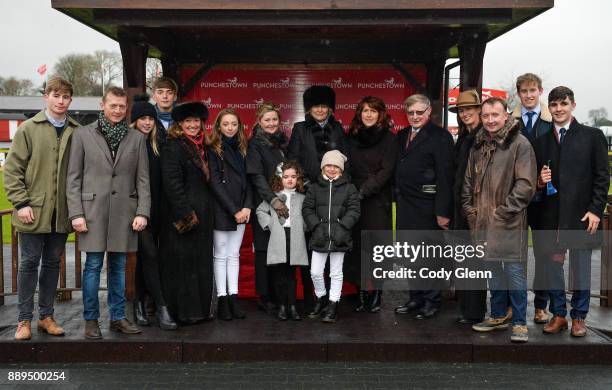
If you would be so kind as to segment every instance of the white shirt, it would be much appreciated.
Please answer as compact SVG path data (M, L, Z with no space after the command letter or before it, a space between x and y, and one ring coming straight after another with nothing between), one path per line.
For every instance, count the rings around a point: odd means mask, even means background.
M565 128L566 130L565 135L567 135L567 133L569 130L571 123L572 120L570 119L571 120L564 125L560 125L554 124L554 127L556 131L556 136L558 141L560 142L560 130L561 128Z

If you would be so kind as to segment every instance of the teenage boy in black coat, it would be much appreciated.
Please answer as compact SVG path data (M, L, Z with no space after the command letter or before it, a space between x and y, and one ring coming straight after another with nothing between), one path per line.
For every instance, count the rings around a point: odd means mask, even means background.
M572 115L576 105L573 91L568 88L562 86L552 89L548 97L548 106L551 112L554 126L552 131L536 140L533 145L536 155L539 174L538 188L546 194L547 183L551 182L558 192L553 195L543 196L538 208L537 221L538 228L546 237L546 251L545 284L544 289L548 290L551 301L551 310L554 316L544 328L544 333L557 333L568 328L563 265L566 249L569 249L570 272L573 280L570 316L572 320L571 335L578 337L586 335L585 320L588 312L590 300L590 276L592 248L601 244L602 232L600 223L606 204L610 180L609 174L607 142L601 130L580 124Z

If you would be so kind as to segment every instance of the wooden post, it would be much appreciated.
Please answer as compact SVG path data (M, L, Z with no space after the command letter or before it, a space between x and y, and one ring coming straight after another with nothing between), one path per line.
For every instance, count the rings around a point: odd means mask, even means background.
M66 263L66 251L65 246L60 258L60 288L66 288L66 282L67 278L66 277L67 272ZM62 291L57 293L58 300L63 301L72 299L72 291Z
M13 225L11 225L11 249L12 271L12 292L15 293L17 292L17 284L18 262L18 236L16 231Z
M126 291L126 299L129 301L133 301L135 294L135 278L137 259L137 252L129 252L127 256L125 277Z
M609 213L609 209L607 207L603 219L603 229L604 241L601 249L600 286L600 293L604 298L600 298L600 306L611 307L612 305L612 231L611 227L612 223ZM612 202L612 196L608 195L608 203Z
M124 80L124 88L128 93L128 102L131 107L134 95L146 92L146 61L148 53L148 45L145 43L141 43L131 36L129 31L120 31L119 36L120 51L122 55Z
M427 64L427 91L432 104L432 110L431 119L436 125L443 126L443 109L444 101L442 93L443 93L443 79L446 60L444 57L433 61Z
M2 242L2 247L0 251L0 306L4 305L4 266L3 245L3 240ZM3 235L3 221L2 214L0 214L0 239L2 239Z
M82 268L81 252L79 246L79 236L78 232L74 232L75 240L75 246L74 250L75 250L74 256L75 260L75 288L81 288Z
M488 36L488 32L473 32L463 39L462 43L459 46L459 54L461 63L460 74L460 91L464 91L470 89L476 89L480 95L482 91L482 80L483 62Z

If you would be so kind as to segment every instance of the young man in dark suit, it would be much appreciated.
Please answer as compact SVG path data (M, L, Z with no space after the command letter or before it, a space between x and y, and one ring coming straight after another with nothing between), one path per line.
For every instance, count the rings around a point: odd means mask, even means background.
M601 130L580 124L572 115L576 105L574 95L571 89L561 86L553 89L548 96L548 106L551 112L554 126L553 131L535 140L534 145L539 172L538 185L539 191L546 191L547 183L551 182L557 191L554 195L544 196L538 206L537 223L542 232L548 236L545 242L546 263L544 288L548 291L551 301L551 310L554 316L544 328L544 333L553 334L568 328L563 265L566 251L569 250L570 274L573 282L570 287L573 291L571 300L572 336L580 337L586 334L585 320L589 309L590 297L591 256L593 248L601 245L602 235L600 224L606 204L610 180L609 174L607 142Z

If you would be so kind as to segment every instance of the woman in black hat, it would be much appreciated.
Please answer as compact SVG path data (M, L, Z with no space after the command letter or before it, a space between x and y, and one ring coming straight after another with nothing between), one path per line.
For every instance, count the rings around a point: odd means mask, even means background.
M136 323L144 326L149 325L144 302L145 293L148 292L155 302L158 324L162 329L171 330L178 328L176 324L169 313L161 288L158 245L160 222L159 218L162 202L161 170L160 163L160 148L165 141L161 136L156 118L156 111L153 105L149 103L149 95L136 95L131 110L130 127L143 133L147 138L147 151L149 162L149 171L151 194L151 206L150 217L146 229L138 233L138 258L136 270L136 296L134 300L134 311Z
M305 120L294 124L288 148L288 159L297 161L304 170L304 181L307 188L310 182L316 183L320 174L320 166L323 155L330 150L337 150L348 157L349 153L346 135L342 126L335 118L333 114L335 107L335 92L331 87L320 85L314 85L305 90L303 97L303 101L305 113ZM309 272L309 267L300 267L303 286L304 308L306 313L310 313L314 306L313 289ZM350 160L345 163L345 175L350 177Z
M204 131L204 124L208 116L208 110L204 104L197 102L191 102L176 106L172 112L173 123L168 131L168 140L161 153L161 166L163 177L163 186L167 200L169 217L161 236L160 251L162 255L162 284L170 313L180 322L189 324L212 318L213 284L213 233L210 180L207 151L208 139Z

